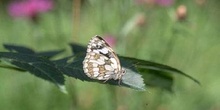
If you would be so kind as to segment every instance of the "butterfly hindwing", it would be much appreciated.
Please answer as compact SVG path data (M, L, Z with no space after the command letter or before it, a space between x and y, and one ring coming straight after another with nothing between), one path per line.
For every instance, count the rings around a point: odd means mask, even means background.
M103 80L116 79L114 80L120 79L124 73L123 74L122 69L119 60L117 56L107 43L107 42L100 37L98 36L94 36L90 41L87 48L87 53L85 58L83 62L83 69L87 76L93 79Z

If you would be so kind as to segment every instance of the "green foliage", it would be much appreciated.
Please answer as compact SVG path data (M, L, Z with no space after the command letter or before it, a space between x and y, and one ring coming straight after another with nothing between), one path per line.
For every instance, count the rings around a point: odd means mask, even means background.
M55 65L47 59L46 58L33 55L19 53L5 52L0 52L0 57L2 61L6 61L11 63L11 64L16 66L20 69L22 69L28 71L36 76L41 78L52 82L59 86L60 85L64 85L64 77L60 71L55 67L57 65Z
M148 87L146 92L136 91L123 86L112 86L107 84L76 80L76 78L70 77L66 77L74 73L69 73L69 75L65 75L65 85L70 95L63 94L51 83L26 72L26 70L19 68L11 63L0 60L0 78L0 95L1 101L0 106L1 110L47 110L49 109L56 110L131 110L135 109L142 110L218 110L220 107L219 83L220 85L219 74L220 39L219 8L220 4L219 0L173 0L174 2L170 7L163 7L152 4L137 4L132 0L81 0L81 5L76 5L75 1L79 0L66 1L56 0L54 10L40 15L38 21L34 23L28 19L20 18L13 18L9 16L7 8L10 1L2 0L0 4L0 51L5 53L5 49L2 44L24 45L26 47L30 47L40 52L47 52L48 50L65 49L62 54L50 58L46 57L43 58L61 67L74 59L75 55L70 52L67 43L72 42L76 42L80 44L86 45L91 37L97 34L102 36L111 35L117 39L117 43L113 48L117 54L131 58L137 58L146 61L155 62L176 68L199 80L202 86L199 86L188 79L180 76L178 72L164 71L160 71L152 68L138 74L144 79L144 84ZM186 19L181 21L176 20L176 9L181 5L186 6L187 12ZM144 15L143 25L137 25L137 15ZM127 68L135 68L132 62ZM173 95L163 89L176 92ZM139 67L138 71L144 71ZM73 71L71 67L69 71ZM10 70L15 69L16 71Z
M53 61L48 59L63 51L62 50L56 51L41 52L37 53L30 49L26 47L9 45L8 44L3 46L10 51L16 51L14 52L0 52L0 57L1 61L6 61L19 68L11 67L9 69L20 70L24 70L29 72L40 78L47 80L54 83L59 87L64 85L64 78L63 74L79 79L83 81L98 82L103 84L107 84L123 86L128 87L139 90L145 90L145 84L162 88L169 90L171 89L173 78L170 74L172 72L176 72L184 75L190 78L198 83L198 81L189 76L182 72L174 68L164 65L152 62L127 57L119 56L121 63L122 67L126 69L126 73L123 77L121 83L117 80L112 79L105 82L93 79L91 79L84 74L83 69L82 61L83 62L85 55L86 48L77 44L71 44L74 56L68 57ZM145 74L149 74L149 70L157 70L157 72L153 72L150 74L154 74L155 79L158 75L160 78L160 80L156 80L161 83L155 83L155 81L147 79ZM139 73L140 72L144 76L144 80ZM160 71L161 72L166 75L161 75ZM9 68L9 66L0 66L5 67ZM164 81L168 81L168 83L164 83ZM68 61L72 59L73 57L73 61ZM169 71L165 72L162 71Z

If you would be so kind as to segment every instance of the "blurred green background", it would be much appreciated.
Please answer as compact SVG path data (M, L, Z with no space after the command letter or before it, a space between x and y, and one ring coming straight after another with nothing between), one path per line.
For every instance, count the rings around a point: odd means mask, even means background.
M57 49L69 49L68 43L75 42L86 45L91 37L95 35L100 35L104 37L112 37L116 39L116 43L113 47L118 54L156 62L168 65L176 68L194 77L200 81L202 85L200 86L188 79L178 75L175 76L175 82L173 86L173 93L156 88L150 88L149 86L145 92L136 91L131 89L95 83L84 82L72 78L66 77L66 83L68 95L62 93L53 84L38 78L30 74L0 68L0 110L85 110L178 110L220 110L220 82L219 78L220 64L220 21L220 4L219 0L104 0L68 0L64 1L58 0L51 1L53 6L49 11L42 12L32 11L32 15L24 15L21 17L10 15L10 4L15 1L0 0L0 44L7 43L17 45L22 45L30 47L38 51ZM5 51L4 46L0 46L0 51ZM71 52L67 51L63 56L67 56ZM38 8L31 8L37 10Z

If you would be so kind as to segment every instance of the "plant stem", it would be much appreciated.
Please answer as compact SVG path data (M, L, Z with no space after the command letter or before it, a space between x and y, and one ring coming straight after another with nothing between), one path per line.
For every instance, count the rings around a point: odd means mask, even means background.
M79 34L80 22L80 14L81 4L81 0L73 0L73 35L74 41L77 41L78 39Z

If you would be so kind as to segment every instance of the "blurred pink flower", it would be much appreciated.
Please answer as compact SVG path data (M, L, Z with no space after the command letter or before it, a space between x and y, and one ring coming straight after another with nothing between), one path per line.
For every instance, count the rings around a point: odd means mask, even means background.
M161 6L168 6L172 5L174 1L172 0L155 0L156 4L160 5Z
M153 5L166 6L164 7L172 5L174 1L175 0L135 0L136 5L137 4L141 4L139 5L144 4Z
M106 42L112 47L114 47L115 46L117 41L115 37L111 35L106 35L103 37Z
M31 19L36 17L41 13L46 12L52 9L53 7L53 2L50 0L16 0L12 2L11 2L8 7L8 11L11 16L14 17L24 17L31 18Z
M147 5L145 4L150 5L154 5L155 4L155 0L134 0L135 3L139 5Z

